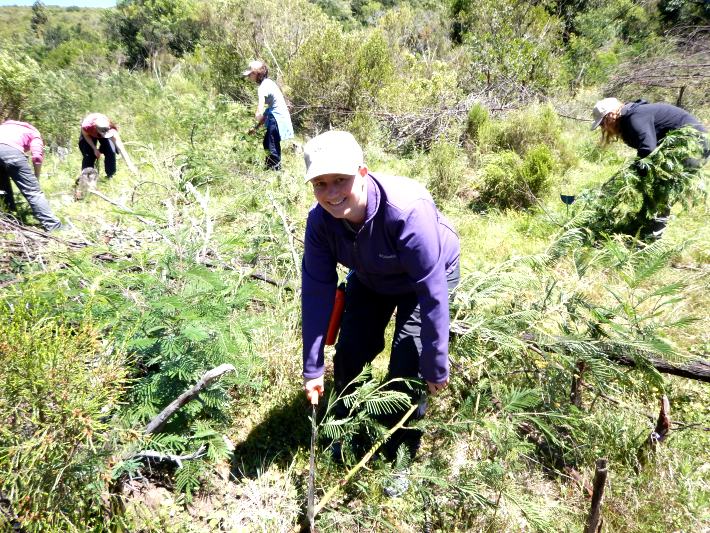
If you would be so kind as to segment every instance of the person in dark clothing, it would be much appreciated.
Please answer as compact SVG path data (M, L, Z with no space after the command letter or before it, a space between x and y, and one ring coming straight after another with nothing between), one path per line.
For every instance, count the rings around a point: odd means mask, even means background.
M309 212L305 232L302 283L303 373L306 395L323 394L325 365L323 347L337 284L336 263L352 269L346 287L345 306L334 358L335 392L349 391L348 384L385 348L385 329L397 309L389 364L388 378L422 379L421 391L406 390L418 406L412 418L421 418L426 408L426 390L433 395L447 386L449 377L448 343L449 331L449 292L459 281L459 239L451 224L437 209L430 195L422 185L407 178L371 174L364 163L362 150L352 135L342 131L329 131L310 140L303 149L307 169L305 181L311 183L317 203ZM401 443L413 457L421 437L419 430L397 431L386 445L385 454L392 460ZM390 428L402 417L402 411L380 420ZM342 419L348 411L340 402L336 407L336 415Z
M117 126L105 115L98 113L91 113L82 120L81 127L81 132L78 144L82 157L82 170L94 167L97 160L104 156L104 167L107 178L111 178L116 172L116 153L120 153L132 173L136 174L137 170L126 150L119 134Z
M606 98L597 102L593 109L594 122L591 130L601 127L603 144L619 138L628 146L637 150L637 156L640 160L650 155L669 132L689 125L701 132L707 131L697 118L683 109L664 103L649 103L641 99L625 104L615 98ZM660 238L667 224L671 209L671 205L658 205L654 221L649 228L642 228L653 238ZM644 193L642 212L652 209L652 200ZM703 149L703 158L710 156L710 145L705 137ZM646 176L646 165L637 165L636 170L642 178ZM685 164L689 167L699 167L703 162L696 160L687 160Z

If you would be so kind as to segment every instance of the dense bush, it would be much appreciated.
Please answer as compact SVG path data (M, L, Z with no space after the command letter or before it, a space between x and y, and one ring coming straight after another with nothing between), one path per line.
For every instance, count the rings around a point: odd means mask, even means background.
M29 121L40 131L46 144L67 145L75 133L74 126L80 119L80 111L84 82L69 72L42 69L35 61L27 57L20 61L14 59L8 54L0 51L0 120L11 119Z
M27 103L34 85L39 67L34 61L28 58L17 60L13 54L0 50L0 122L9 119L20 119L24 110L26 109Z
M271 77L283 83L282 76L306 40L316 33L324 32L332 23L319 8L306 0L263 1L259 0L228 0L211 7L206 22L205 33L201 42L210 65L210 75L217 90L241 100L253 101L253 85L245 80L241 74L249 60L262 59L269 65Z
M428 65L409 52L393 53L395 60L399 62L396 72L387 85L378 95L378 104L388 112L401 116L416 114L429 114L438 113L443 109L454 105L462 99L463 93L457 85L457 79L456 72L446 63L442 61L435 61Z
M480 104L476 102L469 111L467 118L466 129L467 136L471 141L476 142L479 137L479 132L483 126L489 122L489 114L486 108Z
M564 64L569 83L575 87L605 82L620 62L633 51L633 45L642 45L651 39L655 27L646 9L632 0L616 0L612 2L603 2L575 15L572 22L573 32L569 35L564 58Z
M524 156L530 147L540 144L544 144L552 149L557 149L560 145L561 124L554 110L550 105L539 107L535 106L508 114L503 120L485 121L478 129L478 147L481 152L491 152L499 150L514 150L519 156Z
M391 53L381 32L346 34L334 25L330 25L320 33L312 35L303 45L294 59L288 78L293 104L300 112L296 118L297 122L312 130L326 129L332 125L343 124L350 113L371 107L383 87L387 84L393 73L393 67Z
M433 144L430 150L428 158L429 174L428 188L432 195L439 203L453 198L463 181L463 174L466 164L466 156L464 152L457 144L444 140L440 140Z
M42 64L48 68L53 69L60 69L85 65L89 68L95 67L97 62L105 62L109 54L107 46L103 43L92 42L82 39L70 39L63 42L46 53L42 60Z
M540 4L533 5L512 0L487 0L473 4L469 2L457 0L451 4L451 14L454 21L452 36L454 42L463 44L466 52L465 60L461 65L461 84L468 91L484 88L504 100L519 99L522 91L546 92L556 83L557 53L559 49L562 26L561 20L551 14Z
M199 39L202 28L199 16L198 3L194 0L119 0L115 9L106 13L106 23L112 40L125 46L131 66L143 66L153 61L160 53L169 52L178 57L193 50Z
M386 12L378 22L377 27L381 29L391 48L409 53L397 54L394 61L399 65L401 61L406 61L407 55L412 54L422 59L425 63L430 64L436 60L443 59L452 46L448 34L448 20L442 6L434 6L418 7L403 3Z
M104 523L102 496L111 478L109 457L114 451L109 430L113 424L113 415L117 412L126 381L123 357L110 346L101 342L98 331L88 322L73 322L56 317L56 310L66 304L59 299L45 302L29 289L0 304L0 393L0 488L21 517L26 531L66 531L96 527ZM0 513L0 528L4 518Z
M550 176L555 164L553 155L548 147L544 145L538 145L529 149L523 159L513 150L505 150L486 157L486 163L481 172L478 201L484 206L493 206L503 208L525 208L534 204L539 197L549 191L550 185Z

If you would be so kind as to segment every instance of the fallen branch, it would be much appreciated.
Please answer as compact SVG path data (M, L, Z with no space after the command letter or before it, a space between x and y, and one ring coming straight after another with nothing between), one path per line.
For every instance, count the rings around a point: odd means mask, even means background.
M638 472L640 468L646 465L651 455L655 450L659 443L664 441L671 429L670 410L670 404L666 395L663 395L660 401L660 410L656 424L654 429L639 447L637 451L637 464L635 469Z
M663 395L660 402L661 405L658 419L654 431L649 436L648 442L651 447L655 447L659 443L663 441L669 433L671 425L670 412L670 404L667 396Z
M200 458L206 454L207 448L205 444L202 444L197 451L191 454L183 455L164 454L153 450L143 450L135 454L131 459L140 459L142 458L159 461L170 461L176 463L178 467L182 467L182 461L192 460Z
M145 434L151 434L160 431L165 425L170 417L180 408L198 396L201 391L210 385L224 374L235 370L234 366L230 364L223 364L205 373L199 381L190 389L182 394L175 400L168 405L164 410L148 423L144 430Z
M564 466L563 472L571 479L575 481L578 485L580 489L582 489L590 499L593 495L593 488L590 484L588 480L584 478L577 470L570 466Z
M107 202L119 208L128 214L135 216L138 220L149 226L154 226L157 224L155 222L147 219L139 215L129 208L106 196L99 192L94 190L90 190L89 192L97 196Z
M646 356L645 358L651 366L660 372L690 379L706 382L710 382L710 362L706 359L699 359L689 363L683 364L675 364L655 358ZM626 366L637 368L639 365L633 356L624 354L604 352L610 361Z
M602 523L601 516L601 506L607 475L607 459L597 459L596 464L595 478L593 484L593 490L591 507L586 527L583 533L596 533L600 531Z

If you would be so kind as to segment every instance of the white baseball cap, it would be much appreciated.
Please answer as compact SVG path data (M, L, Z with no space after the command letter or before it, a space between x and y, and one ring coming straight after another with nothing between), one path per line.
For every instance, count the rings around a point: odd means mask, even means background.
M104 138L109 138L113 137L115 133L115 129L111 128L110 120L104 115L100 115L95 119L94 124L97 132Z
M263 61L255 60L250 62L247 69L242 72L242 76L247 76L253 72L258 70L262 68L264 65Z
M594 122L591 128L592 131L597 128L601 123L606 115L617 110L617 109L623 105L621 101L613 97L611 98L606 98L598 101L593 108L593 118Z
M305 183L318 176L326 174L334 174L355 175L364 163L362 149L351 133L344 131L331 130L315 137L308 141L304 147L304 157L306 168Z

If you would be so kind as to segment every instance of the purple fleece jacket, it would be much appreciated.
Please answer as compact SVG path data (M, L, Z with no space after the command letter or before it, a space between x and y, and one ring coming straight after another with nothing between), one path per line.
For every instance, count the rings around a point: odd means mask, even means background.
M431 196L422 185L408 178L369 174L366 221L356 234L345 227L343 221L335 218L317 204L309 211L305 236L305 248L302 266L302 321L304 378L311 379L324 375L324 340L333 304L337 280L336 263L341 264L353 270L361 282L374 291L386 294L416 293L420 304L422 325L421 336L423 349L420 361L420 373L425 380L441 384L449 375L448 351L449 315L447 276L458 264L460 250L458 236L450 223L437 209Z

